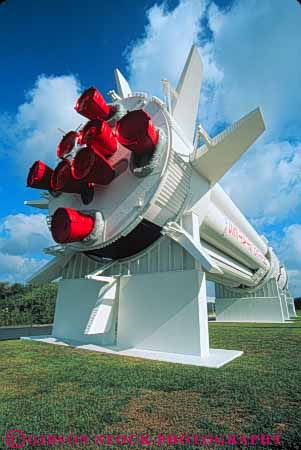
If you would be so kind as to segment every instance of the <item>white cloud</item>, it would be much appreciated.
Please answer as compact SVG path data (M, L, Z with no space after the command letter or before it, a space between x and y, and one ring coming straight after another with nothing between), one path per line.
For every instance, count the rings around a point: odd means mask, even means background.
M33 273L49 261L46 257L41 258L41 253L43 248L54 244L46 222L46 216L42 214L17 214L7 216L0 222L0 279L4 281L15 282L24 282Z
M54 244L46 222L46 216L43 214L32 214L26 215L24 214L8 215L0 222L0 251L3 253L7 253L13 255L32 255L37 252L41 252L42 248Z
M237 0L228 12L219 11L217 7L212 5L208 11L208 19L213 35L212 56L216 64L223 72L223 78L218 90L209 100L210 108L208 113L202 114L209 126L213 125L212 120L216 118L214 112L218 112L220 119L231 122L237 119L258 105L261 105L267 125L267 131L266 136L282 139L295 133L301 106L301 98L300 85L301 81L300 62L301 46L300 33L301 9L297 1L285 2L281 0L251 0L247 2Z
M292 212L301 214L301 144L290 144L288 141L258 145L243 157L224 178L222 182L223 186L230 196L257 225L261 225L275 223L285 220Z
M182 0L176 8L172 11L168 11L165 3L157 4L148 10L147 14L148 24L145 30L145 34L142 38L131 44L127 51L130 76L130 83L135 90L147 90L153 95L161 95L161 88L160 83L162 79L166 78L174 85L176 84L192 44L197 41L199 30L200 32L200 21L204 16L206 9L207 1L203 0Z
M26 96L26 102L20 105L17 113L15 117L6 118L6 133L2 127L1 132L3 141L1 153L7 154L7 144L14 148L10 152L11 156L15 159L24 173L26 172L35 160L40 159L51 165L56 161L56 146L63 135L57 130L60 128L66 131L78 126L82 122L81 117L74 111L74 107L76 100L80 94L80 86L78 81L73 75L65 76L48 76L42 75L37 80L33 88Z
M33 258L29 258L18 255L12 255L0 252L0 279L3 281L7 281L12 283L19 282L24 282L30 275L36 271L41 267L49 261L45 259L40 259L40 260Z
M208 24L211 31L216 35L219 33L223 25L225 13L220 10L215 3L211 3L208 8Z
M294 270L301 270L301 224L292 224L285 228L282 239L277 242L277 239L275 242L275 248L277 248L280 257L286 264L289 269Z
M252 0L246 5L242 0L238 1L227 11L219 9L214 3L207 0L182 0L174 10L169 11L165 2L150 8L147 13L148 23L143 37L130 45L127 52L130 76L130 81L134 89L145 90L157 95L161 94L160 80L167 77L175 86L192 43L197 41L204 65L204 77L200 109L200 118L209 131L213 130L217 122L230 123L236 120L260 104L268 127L264 139L282 140L296 136L298 128L298 119L301 103L299 56L301 52L301 41L298 37L301 18L301 9L297 2L286 3L281 0L267 0L263 2ZM204 24L206 20L212 35L208 37L208 30Z

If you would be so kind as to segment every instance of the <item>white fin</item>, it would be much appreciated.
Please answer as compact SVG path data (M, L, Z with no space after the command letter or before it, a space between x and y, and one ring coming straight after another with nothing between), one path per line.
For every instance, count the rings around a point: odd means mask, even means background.
M255 141L265 130L265 124L260 109L257 108L245 116L237 122L211 140L206 142L197 152L191 162L192 166L200 175L208 180L212 184L216 183L235 163L241 156Z
M40 199L24 201L24 205L31 206L40 209L48 209L48 200L44 198L40 198Z
M41 284L48 283L61 277L63 268L73 255L74 254L70 254L62 256L58 256L54 258L31 276L26 282L40 285Z
M115 73L114 71L117 88L118 94L119 94L121 98L125 98L132 94L132 92L127 80L125 78L122 74L118 69L115 69Z
M176 121L189 140L192 141L194 136L195 126L198 110L201 86L203 75L203 66L201 58L196 46L192 46L179 81L176 91L178 95L176 100L175 100L172 108L173 112L173 116Z

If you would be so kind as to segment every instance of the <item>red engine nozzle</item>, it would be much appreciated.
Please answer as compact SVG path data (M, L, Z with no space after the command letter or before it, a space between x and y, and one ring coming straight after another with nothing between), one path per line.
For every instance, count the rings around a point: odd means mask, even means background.
M59 163L55 169L52 175L51 180L51 189L55 191L61 191L67 193L80 193L82 189L82 186L80 182L73 178L71 168L71 163L66 159L65 159Z
M159 139L159 135L151 119L150 115L141 109L129 112L117 123L116 134L118 141L123 145L138 155L146 154L150 154L154 151Z
M57 156L61 158L71 152L75 145L76 140L79 135L79 133L75 131L70 131L64 135L57 148Z
M88 147L85 147L79 150L74 159L72 165L72 174L75 180L84 180L88 182L102 185L106 185L110 183L113 179L115 175L114 169L107 159L101 154L97 152L92 148Z
M74 108L78 113L91 120L98 119L106 119L114 112L115 112L114 108L109 106L106 102L103 97L95 87L91 87L86 90L83 93L79 98Z
M41 161L37 160L32 166L29 171L27 179L27 186L30 187L40 189L47 189L47 190L51 189L51 179L53 172L53 170L46 165L46 164Z
M85 214L83 214L73 209L67 208L58 208L55 212L52 218L51 225L51 232L54 240L57 242L62 244L72 242L77 242L82 240L90 234L93 229L94 225L94 218Z
M108 123L103 120L96 119L88 122L82 130L80 134L79 143L89 145L92 149L101 154L107 157L109 157L113 155L117 149L118 144L117 140L112 131Z

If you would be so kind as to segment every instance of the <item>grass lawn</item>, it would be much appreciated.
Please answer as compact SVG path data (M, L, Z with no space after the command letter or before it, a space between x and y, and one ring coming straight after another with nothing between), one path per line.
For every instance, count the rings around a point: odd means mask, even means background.
M88 434L146 433L154 436L159 433L218 434L247 434L273 433L282 434L280 449L301 449L300 433L301 335L301 319L285 324L230 324L210 323L210 346L214 348L236 349L244 351L244 355L221 369L211 369L179 365L97 353L27 341L0 341L0 367L1 373L0 396L0 448L6 449L5 434L11 428L21 429L30 434L65 433ZM173 446L169 448L206 448L190 444ZM113 448L107 446L79 445L73 448ZM209 448L255 448L248 446L213 446ZM72 448L67 445L61 446L36 446L33 448ZM168 448L164 445L159 448Z

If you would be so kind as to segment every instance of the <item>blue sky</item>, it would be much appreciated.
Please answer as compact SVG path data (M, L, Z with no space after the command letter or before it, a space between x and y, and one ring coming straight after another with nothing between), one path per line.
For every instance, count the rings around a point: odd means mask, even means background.
M46 259L40 249L52 243L41 212L22 205L24 200L38 197L39 193L24 187L29 165L36 159L42 159L53 165L55 160L55 146L60 137L57 127L68 129L79 124L78 117L73 111L74 100L83 88L94 84L104 93L115 87L113 71L116 66L128 77L134 89L161 95L160 79L167 78L175 85L192 42L197 43L204 62L205 71L199 115L200 121L212 135L224 126L232 123L258 105L262 107L267 127L265 135L222 180L223 186L260 232L264 232L289 268L293 293L301 295L301 201L301 145L299 116L301 107L301 42L300 38L301 8L296 0L249 0L211 1L207 0L133 1L100 2L95 0L77 1L65 0L25 1L7 0L0 8L0 41L2 69L0 73L0 157L1 161L0 252L0 280L23 280Z
M8 0L0 9L0 33L1 59L4 65L0 72L1 100L0 110L2 114L15 115L20 104L24 103L26 94L31 90L40 75L51 76L73 75L77 77L83 87L97 84L104 93L111 89L114 83L113 70L117 66L126 71L126 62L122 55L130 41L138 38L143 32L146 21L145 11L152 6L153 1L133 2L134 7L129 10L127 1L118 2L119 15L116 15L116 3L93 0L76 2L56 0L18 2L14 0ZM25 172L21 173L15 170L15 160L9 161L5 159L1 161L3 170L1 191L6 193L1 204L1 216L19 212L28 213L28 209L22 205L24 198L28 195L24 189ZM11 178L19 176L14 182L15 190L11 190ZM5 154L11 151L3 147L0 142L1 152Z

